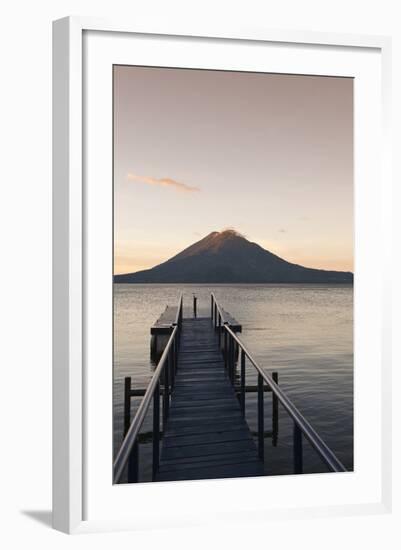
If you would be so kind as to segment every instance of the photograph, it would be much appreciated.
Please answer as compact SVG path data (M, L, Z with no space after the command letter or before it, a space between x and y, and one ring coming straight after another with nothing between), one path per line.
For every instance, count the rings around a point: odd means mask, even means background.
M113 394L113 454L110 458L114 484L349 472L354 469L354 126L354 78L342 77L200 69L113 65L113 274L113 360L110 390Z

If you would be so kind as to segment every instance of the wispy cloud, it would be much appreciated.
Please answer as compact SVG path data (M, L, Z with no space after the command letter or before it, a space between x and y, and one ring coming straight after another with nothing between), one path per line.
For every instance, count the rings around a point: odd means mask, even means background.
M191 186L187 184L180 182L170 178L160 178L160 179L147 176L142 176L131 173L127 173L127 178L131 181L142 183L149 185L153 185L158 186L167 187L179 192L198 192L201 190L197 187Z

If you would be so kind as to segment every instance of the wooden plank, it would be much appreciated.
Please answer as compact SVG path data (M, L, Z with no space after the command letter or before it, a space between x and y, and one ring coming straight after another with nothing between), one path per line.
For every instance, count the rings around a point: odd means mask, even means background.
M205 368L203 372L196 370L188 370L185 374L180 376L179 381L180 384L188 383L195 379L204 382L215 380L222 382L227 378L227 374L222 371L220 372L216 372L215 369L209 369Z
M189 416L200 415L208 415L223 412L231 415L232 414L236 415L240 414L240 412L233 402L229 403L217 403L214 401L209 404L204 403L201 405L196 404L192 405L182 406L176 406L172 407L170 413L170 417L172 418L176 415L184 418Z
M185 359L186 355L190 354L191 355L196 355L196 351L197 352L208 354L211 353L217 355L216 348L212 340L204 344L189 344L181 346L180 351L180 355L181 359Z
M255 447L253 440L246 440L223 442L217 442L215 438L213 443L194 445L182 447L165 447L163 444L163 452L162 457L166 459L180 458L189 457L210 456L214 454L230 453L240 451L252 451Z
M190 400L181 400L173 405L174 409L179 409L187 407L193 407L197 406L200 407L204 405L208 406L207 399L197 400L199 399L194 399ZM222 405L230 405L232 402L232 398L230 394L229 396L220 398L218 402ZM215 399L209 399L210 402L214 404L215 403Z
M253 453L245 452L243 453L235 453L231 455L227 454L219 455L214 455L211 457L201 457L195 462L192 458L190 462L180 461L182 462L175 461L173 462L165 461L163 465L160 469L160 472L168 472L180 470L185 470L191 468L211 467L221 465L240 464L254 462L258 462Z
M232 393L223 388L213 391L209 392L197 392L196 396L193 395L193 392L188 391L188 390L184 388L175 392L174 395L176 400L180 399L182 401L188 400L199 401L211 401L217 398L224 399L232 398Z
M215 441L215 432L208 432L210 433L175 436L171 434L164 439L164 447L175 447L179 446L181 447L199 444L207 444ZM250 433L243 427L234 431L219 431L219 438L220 442L228 442L251 439Z
M193 435L207 433L224 433L229 431L233 431L242 430L243 426L239 424L235 424L230 421L218 421L213 423L207 424L200 424L194 425L192 423L187 426L181 424L177 426L178 425L173 425L169 426L169 430L164 437L166 441L168 437L175 437L180 438L187 435Z
M248 463L243 463L231 465L216 465L204 467L200 467L191 469L185 469L177 468L177 470L172 470L168 472L159 472L158 481L165 481L193 480L206 479L227 478L250 477L254 477L263 475L260 462L256 461L253 461Z
M216 414L198 414L188 415L184 418L180 417L180 415L176 415L169 417L169 421L171 421L172 425L181 425L191 423L194 425L201 425L210 424L216 421ZM230 412L225 413L219 413L219 420L223 420L230 421L233 423L242 421L242 415Z
M176 399L178 403L184 402L189 400L193 402L204 402L208 401L211 402L217 399L227 399L231 400L232 394L223 388L214 391L209 393L207 392L198 392L195 396L184 388L174 393L174 399Z
M185 415L192 412L201 411L207 412L211 410L222 410L226 411L231 410L238 412L238 410L233 401L231 396L228 394L223 398L219 399L218 402L214 399L208 401L204 400L199 401L194 399L195 400L188 400L180 399L180 402L174 403L170 410L172 414L172 412L179 411L180 414Z
M200 456L195 459L193 457L189 457L170 459L165 459L161 468L164 467L171 469L178 465L187 466L199 464L201 466L205 464L217 463L221 463L225 460L231 461L235 459L235 463L239 463L245 461L249 462L255 458L255 453L252 451L238 451L234 452L203 456Z

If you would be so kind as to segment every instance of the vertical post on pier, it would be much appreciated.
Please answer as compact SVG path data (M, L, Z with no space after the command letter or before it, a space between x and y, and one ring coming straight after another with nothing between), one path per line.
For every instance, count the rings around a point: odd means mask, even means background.
M229 376L232 384L234 384L234 363L233 359L234 355L233 353L234 343L231 334L228 335L229 341Z
M293 436L294 468L294 474L303 474L303 460L302 437L302 432L298 425L294 422Z
M232 372L232 383L234 386L235 380L235 357L236 343L233 337L231 335L232 345L231 354Z
M231 382L231 338L230 334L229 334L226 329L227 337L227 363L228 375Z
M131 451L128 461L127 479L129 483L138 483L139 463L139 448L138 439L136 439Z
M178 333L179 329L177 329L176 336L174 339L172 346L173 348L173 363L174 379L175 381L175 376L177 368L177 343Z
M215 301L214 308L214 326L216 329L217 325L217 305Z
M155 481L156 477L159 467L159 456L160 434L160 382L158 382L156 386L155 391L153 395L153 449L152 472L152 480Z
M214 300L213 299L213 293L211 296L211 318L213 323L213 310L214 312L213 304Z
M221 317L219 312L218 317L218 338L219 350L221 347L221 333L222 329L221 322Z
M272 391L272 442L273 446L277 447L278 435L278 404L279 406L277 395ZM278 372L273 372L272 374L273 380L278 385Z
M231 335L232 342L232 346L231 353L232 357L231 362L232 360L232 383L234 386L235 382L235 376L236 356L236 350L237 344L234 338Z
M130 424L131 397L131 377L125 377L124 382L124 436L127 434Z
M257 385L258 391L258 445L259 457L263 462L264 458L264 383L262 375L259 372L258 377L258 387Z
M226 328L224 331L224 362L225 368L227 371L228 361L228 349L227 342L228 336Z
M245 416L245 398L246 394L245 389L245 375L246 371L245 366L245 353L243 349L241 347L241 365L240 398L240 405L241 411L243 416Z
M180 330L179 326L176 335L177 333L177 335L174 340L174 352L175 356L174 361L175 372L177 372L178 366L178 349L180 346Z
M169 377L170 381L171 389L173 389L175 379L174 362L174 356L173 352L174 340L171 346L170 346L168 359Z
M139 458L139 449L138 440L136 440L131 451L128 461L127 475L127 479L129 483L134 483L138 482ZM126 435L129 429L130 425L131 396L131 377L125 377L124 382L124 436Z
M197 298L195 294L193 296L193 314L194 318L197 318Z
M164 381L163 404L163 432L165 432L165 428L168 415L169 403L169 361L170 357L168 355L167 359L167 363L164 366Z

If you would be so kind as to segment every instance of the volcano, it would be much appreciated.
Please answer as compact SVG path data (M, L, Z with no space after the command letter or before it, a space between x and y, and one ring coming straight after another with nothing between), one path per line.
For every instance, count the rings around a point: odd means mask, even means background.
M275 283L353 283L353 274L349 272L314 269L291 263L274 254L255 243L251 242L234 230L226 230L221 232L213 232L168 260L150 269L132 273L114 275L114 283L186 283L209 284L217 283L224 284L245 283L252 284Z

